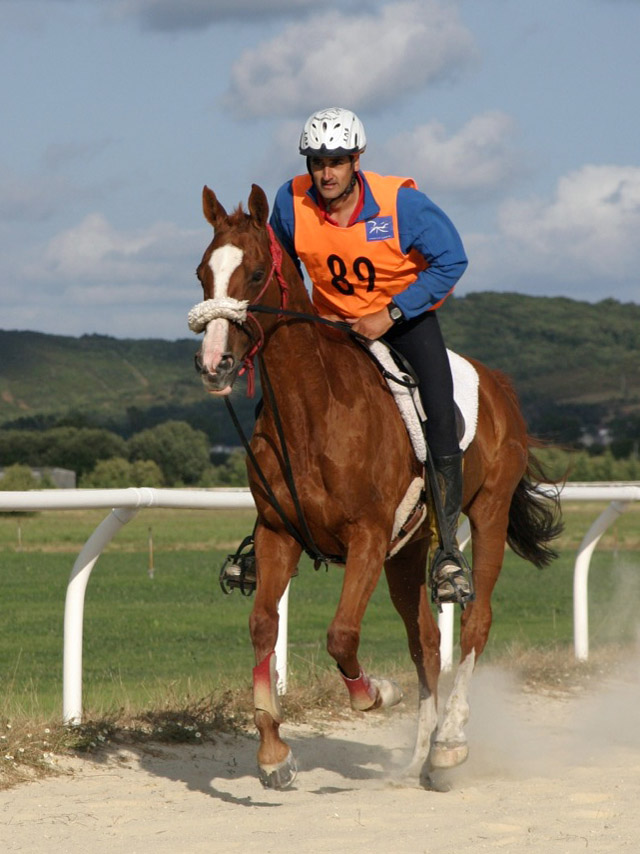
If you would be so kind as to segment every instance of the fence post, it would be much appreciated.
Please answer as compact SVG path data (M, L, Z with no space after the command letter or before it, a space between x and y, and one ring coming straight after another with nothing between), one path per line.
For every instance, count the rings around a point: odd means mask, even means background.
M601 537L613 522L630 506L630 502L620 501L612 501L591 526L584 537L579 547L574 567L573 594L574 620L574 652L577 660L586 661L589 655L588 604L588 577L591 558L597 544Z
M120 529L137 514L139 508L115 508L100 524L87 541L77 558L72 569L67 589L64 616L63 665L63 724L78 725L82 719L82 655L85 591L93 568L102 551Z
M277 683L277 690L279 695L285 695L287 690L288 662L288 622L289 596L291 583L290 580L279 602L278 607L279 622L278 623L278 634L275 648L276 660L276 667L278 676Z

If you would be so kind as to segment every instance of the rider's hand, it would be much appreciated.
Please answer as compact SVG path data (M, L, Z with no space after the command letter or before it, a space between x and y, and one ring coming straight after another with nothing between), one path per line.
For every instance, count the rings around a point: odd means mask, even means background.
M347 322L352 324L352 329L363 337L371 340L375 340L383 336L392 326L393 322L386 307L378 311L359 318L346 318Z

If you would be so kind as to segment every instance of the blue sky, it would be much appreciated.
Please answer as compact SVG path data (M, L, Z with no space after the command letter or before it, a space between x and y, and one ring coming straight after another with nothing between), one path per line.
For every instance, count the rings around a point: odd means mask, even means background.
M610 298L640 303L640 50L640 0L374 0L368 3L303 0L0 0L0 48L2 140L0 151L0 328L75 335L94 332L120 337L190 337L185 315L201 295L193 272L211 236L201 212L201 186L210 185L228 210L246 201L252 181L261 185L271 199L281 182L305 168L296 144L303 121L314 109L337 104L356 110L365 124L369 142L362 167L412 177L451 216L461 234L471 262L455 293L495 290L596 301Z

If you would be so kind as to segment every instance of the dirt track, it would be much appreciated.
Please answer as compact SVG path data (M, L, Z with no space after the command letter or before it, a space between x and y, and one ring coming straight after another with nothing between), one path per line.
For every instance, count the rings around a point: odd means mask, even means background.
M637 851L640 844L640 682L636 665L631 675L570 698L518 693L502 672L480 668L472 694L471 757L464 766L435 779L447 792L430 791L394 781L394 773L408 757L414 725L408 712L356 717L345 725L286 730L301 769L293 790L286 792L263 791L255 776L255 739L226 737L214 745L157 749L151 752L117 750L98 761L74 760L68 763L74 774L0 792L0 847L3 852L169 854L209 852L287 852L386 851L437 854L469 851L596 852Z

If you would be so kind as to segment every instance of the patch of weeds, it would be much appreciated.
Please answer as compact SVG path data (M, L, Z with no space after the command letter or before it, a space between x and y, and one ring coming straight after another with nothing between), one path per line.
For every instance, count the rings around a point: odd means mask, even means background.
M57 757L68 751L73 740L66 729L60 724L47 722L5 717L0 719L0 788L7 788L16 784L37 779L54 774L65 773L57 766Z
M166 705L160 709L133 711L120 710L116 713L94 716L77 726L65 726L60 723L35 721L24 714L0 718L0 788L5 788L43 777L68 772L60 767L59 760L65 756L103 753L115 744L143 745L149 743L181 743L196 744L215 741L216 734L244 732L249 723L252 704L249 692L227 690L217 697L213 695L177 706Z
M249 723L253 705L249 695L243 696L244 692L228 690L217 696L208 696L178 708L168 707L131 714L123 720L116 735L117 741L141 743L152 741L163 743L202 743L206 741L215 741L215 735L222 733L236 733L245 730Z

